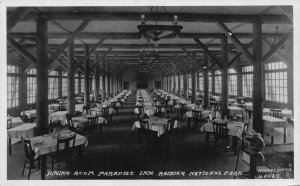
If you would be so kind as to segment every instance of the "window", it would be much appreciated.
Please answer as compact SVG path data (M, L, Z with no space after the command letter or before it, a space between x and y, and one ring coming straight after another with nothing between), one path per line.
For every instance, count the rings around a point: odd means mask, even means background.
M221 93L221 80L222 76L221 78L221 73L218 69L216 72L215 70L215 93Z
M243 86L242 84L243 90L243 96L245 97L252 98L253 86L253 66L244 66L246 67L242 67L242 80Z
M232 95L237 96L237 74L235 70L234 69L230 69L228 70L229 76L228 89L229 95Z
M181 75L180 77L181 89L182 91L183 89L184 80L183 76L185 75Z
M36 74L37 72L35 68L32 68L27 74L27 104L32 104L36 102L37 83L37 79Z
M7 68L7 107L12 107L19 106L20 102L19 104L20 85L20 79L19 75L20 71L19 67L17 66L8 65Z
M283 103L287 103L288 102L287 85L287 70L286 72L287 66L282 62L273 62L271 63L265 64L265 99L269 101L279 102Z
M192 76L190 75L188 75L188 90L191 90L192 88Z
M62 96L65 97L66 97L68 93L67 80L67 72L64 72L62 75Z
M198 74L199 78L199 89L200 91L204 91L204 77L202 73L200 73Z
M209 91L211 94L212 90L212 75L209 71L208 75L209 77Z
M48 99L57 99L59 97L58 92L58 71L54 71L50 72L48 79Z
M81 82L80 88L82 90L79 92L84 93L84 78L82 76L80 80Z

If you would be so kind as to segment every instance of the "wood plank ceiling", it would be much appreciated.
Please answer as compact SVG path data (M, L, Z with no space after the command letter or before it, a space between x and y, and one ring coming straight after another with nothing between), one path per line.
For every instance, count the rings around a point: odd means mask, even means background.
M234 64L236 58L243 56L241 53L246 54L242 50L252 51L253 30L252 25L253 20L260 16L263 22L262 32L265 43L269 44L273 42L276 34L276 27L278 27L279 38L290 37L293 27L292 18L292 7L288 6L239 6L225 7L211 6L203 7L199 6L187 7L171 7L167 6L166 9L171 16L178 15L178 24L183 26L182 33L179 35L180 39L176 41L172 36L168 36L160 40L158 47L154 47L154 43L148 44L146 40L141 40L141 36L138 32L137 25L141 24L141 14L147 15L151 7L30 7L26 8L10 7L7 8L8 30L8 54L15 52L24 57L31 67L35 66L36 46L36 16L44 16L48 21L48 40L49 58L51 69L60 68L66 69L68 56L65 50L71 41L74 39L75 47L75 61L79 70L82 70L84 56L84 47L88 46L90 50L99 55L100 60L105 59L106 63L111 64L116 68L133 67L137 68L140 61L141 55L146 56L148 50L152 61L152 65L157 68L167 65L173 66L169 70L179 71L183 68L188 71L194 62L198 63L197 70L201 70L203 66L202 62L203 54L208 52L217 59L221 53L221 39L225 34L232 33L241 46L237 47L236 41L228 38L228 47L230 64ZM149 14L147 24L155 23L155 18L158 17L158 24L171 24L167 15L162 7L158 7L157 12ZM94 55L90 55L90 63L93 63ZM241 60L242 63L247 63L247 60ZM214 68L218 68L215 64Z

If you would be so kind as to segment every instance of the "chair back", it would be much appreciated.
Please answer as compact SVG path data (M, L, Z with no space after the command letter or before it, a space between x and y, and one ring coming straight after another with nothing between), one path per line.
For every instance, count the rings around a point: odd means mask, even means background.
M149 130L149 124L147 120L141 120L139 121L141 129L145 129Z
M200 120L202 118L201 115L201 111L199 110L192 110L192 117L195 121L196 118L196 120Z
M91 112L90 107L86 106L83 106L83 113L84 115L91 114Z
M66 114L66 118L68 126L69 127L73 126L72 117L72 115L68 113Z
M277 109L270 109L270 116L282 119L283 118L282 111L283 110Z
M138 108L138 114L140 115L144 115L144 107L140 105L136 108Z
M30 140L23 139L24 148L25 156L26 159L32 161L34 160L34 153L32 149L31 142Z
M102 116L105 117L109 116L109 107L102 107Z
M173 131L174 127L175 120L170 119L169 121L168 119L167 129L169 132Z
M66 151L75 146L75 144L76 134L73 134L67 137L58 137L57 141L56 150L58 152L64 150L62 151Z
M223 122L213 121L213 123L214 135L219 138L227 137L228 135L228 133L227 122Z
M88 119L87 123L87 127L90 128L92 128L96 126L98 122L98 117L96 116L92 117L88 117L87 119Z

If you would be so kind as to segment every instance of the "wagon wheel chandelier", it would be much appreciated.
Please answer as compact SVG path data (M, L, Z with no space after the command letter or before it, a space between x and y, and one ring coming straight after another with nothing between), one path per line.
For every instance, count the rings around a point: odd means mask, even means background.
M147 19L151 16L149 16L153 9L153 5L147 15L142 14L141 17L141 25L138 25L137 27L141 36L141 40L147 39L151 39L154 43L155 47L158 47L158 41L162 38L167 36L172 35L174 36L175 40L179 40L179 34L180 34L183 27L184 26L178 25L177 26L178 16L175 14L172 19L170 14L166 11L165 7L163 6L166 16L168 16L172 24L170 25L159 25L158 22L158 7L156 7L155 22L155 24L150 25L146 25L146 23Z
M157 61L158 56L156 54L155 56L151 55L151 48L155 54L156 52L155 50L152 46L150 49L149 45L150 47L149 43L150 45L150 41L148 38L147 42L144 47L142 51L141 50L141 54L139 64L140 68L139 71L142 72L149 72L149 70L151 70L153 66L152 67L152 62ZM146 55L144 54L145 52L146 54ZM154 60L153 58L154 56Z

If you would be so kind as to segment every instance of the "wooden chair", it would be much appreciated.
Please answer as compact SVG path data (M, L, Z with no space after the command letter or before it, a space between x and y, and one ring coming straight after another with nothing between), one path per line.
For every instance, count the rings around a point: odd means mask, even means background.
M53 153L52 158L52 172L54 168L54 164L57 163L58 167L58 170L60 170L60 164L64 161L68 162L69 168L71 171L72 153L73 147L75 146L76 136L76 134L72 134L72 135L62 138L63 137L58 137L56 145L56 151Z
M282 111L281 109L270 109L270 116L282 119L283 118Z
M104 117L107 121L110 125L112 121L112 114L109 113L109 107L102 107L102 117Z
M156 116L161 117L163 116L162 107L163 106L156 106L156 113L155 111Z
M28 180L30 179L31 169L35 168L34 167L35 158L34 160L34 158L35 154L33 150L32 149L31 142L32 141L23 139L24 148L25 154L25 159L23 168L22 172L22 176L24 176L24 173L25 169L29 169L28 176ZM36 159L38 160L38 166L40 170L40 158Z
M193 123L193 127L197 127L199 123L203 121L202 119L201 112L200 110L192 110L192 117Z
M83 115L91 114L91 112L90 107L86 106L83 106Z
M138 108L137 120L142 120L144 117L144 112L145 114L144 109L144 107L140 105L136 107Z
M219 147L221 146L225 147L225 155L229 146L229 137L228 133L227 122L223 122L213 121L214 137L214 139L215 147Z
M75 130L72 119L72 115L68 113L66 115L67 124L67 128L72 131L76 131Z
M183 119L183 115L187 112L187 105L184 103L179 103L180 108L179 111L179 119Z
M116 107L117 103L116 101L112 101L111 104L111 108L113 108L116 112L117 115L118 113L118 109L117 105Z
M97 131L98 117L96 116L92 117L88 117L87 125L85 126L85 130L89 138L92 138L97 136Z

